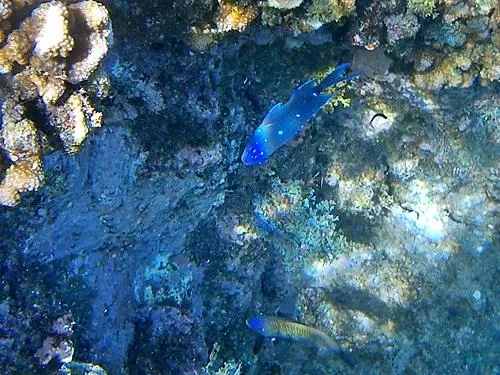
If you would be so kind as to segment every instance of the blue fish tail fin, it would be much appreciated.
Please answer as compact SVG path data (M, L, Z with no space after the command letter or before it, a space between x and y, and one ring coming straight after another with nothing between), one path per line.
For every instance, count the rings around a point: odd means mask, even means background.
M352 75L341 76L349 67L350 65L349 63L345 63L339 66L325 77L315 88L315 92L319 93L328 87L335 85L340 82L347 81L357 78L359 75L356 74Z

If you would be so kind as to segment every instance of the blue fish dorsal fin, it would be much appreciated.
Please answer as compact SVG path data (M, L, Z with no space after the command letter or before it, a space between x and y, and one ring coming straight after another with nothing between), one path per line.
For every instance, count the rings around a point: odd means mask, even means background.
M270 120L271 116L272 116L273 112L275 113L277 109L283 105L283 103L278 103L271 108L271 109L266 115L262 122L264 123L265 122L269 120Z

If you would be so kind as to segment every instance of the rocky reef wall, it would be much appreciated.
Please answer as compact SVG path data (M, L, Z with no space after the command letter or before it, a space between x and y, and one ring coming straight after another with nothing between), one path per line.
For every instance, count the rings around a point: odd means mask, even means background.
M494 329L498 313L498 210L499 192L498 145L500 124L498 4L492 1L370 1L331 0L109 1L0 1L0 100L2 104L0 191L0 363L1 373L122 374L168 374L495 373L500 367L494 348L499 335ZM335 90L338 96L315 117L294 143L280 149L261 167L246 167L239 160L246 142L267 112L310 78L320 79L344 61L361 77ZM254 315L280 316L322 330L354 357L354 366L304 343L260 338L244 324Z

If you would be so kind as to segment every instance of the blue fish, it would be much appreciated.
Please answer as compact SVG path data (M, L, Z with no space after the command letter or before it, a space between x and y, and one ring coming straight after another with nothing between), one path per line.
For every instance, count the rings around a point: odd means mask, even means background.
M318 85L314 79L312 79L306 82L295 90L289 101L285 104L281 103L276 104L265 117L248 142L242 155L242 160L245 165L259 165L265 163L267 160L277 149L286 144L301 132L308 120L312 117L326 104L336 95L330 94L322 93L325 89L338 83L356 78L359 75L352 75L342 76L349 66L347 63L341 65L325 77Z

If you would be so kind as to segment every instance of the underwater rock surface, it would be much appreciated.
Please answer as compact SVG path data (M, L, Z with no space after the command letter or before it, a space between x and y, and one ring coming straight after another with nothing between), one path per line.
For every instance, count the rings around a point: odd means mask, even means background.
M6 374L312 374L499 373L499 231L500 47L498 3L491 1L284 1L144 1L23 2L0 0L0 58L17 39L9 36L39 8L61 21L55 25L68 31L63 43L47 31L32 34L23 59L12 59L0 78L1 123L0 182L16 188L6 206L0 206L0 373ZM322 109L293 143L278 150L261 166L245 167L239 158L249 138L272 106L289 98L295 88L312 77L319 81L337 66L348 61L361 78L334 89L337 96ZM246 326L245 321L258 315L299 322L332 339L353 359L352 365L304 340L259 337ZM23 96L14 82L30 70L62 84L52 104L48 90L34 91L33 96ZM84 43L73 52L91 63L82 78L72 81L63 73L78 62L72 57L70 37L77 43L100 40L92 54L92 43ZM95 113L102 114L102 127L89 132L66 132L63 125L84 124ZM102 20L76 38L73 25L82 22L75 9ZM10 169L26 172L13 179Z

